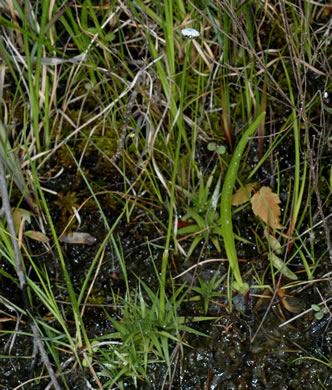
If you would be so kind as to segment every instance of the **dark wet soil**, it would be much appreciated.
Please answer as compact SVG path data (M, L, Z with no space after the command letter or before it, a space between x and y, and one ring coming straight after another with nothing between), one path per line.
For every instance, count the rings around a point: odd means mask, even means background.
M236 310L230 313L225 298L216 298L217 304L210 304L208 315L215 316L216 320L191 326L211 337L207 338L184 335L184 340L190 344L191 348L184 347L184 355L176 355L173 364L174 376L170 382L165 366L159 364L149 367L150 383L140 382L138 389L160 389L163 385L175 389L313 389L328 388L332 385L329 367L314 359L327 358L331 366L332 352L332 331L328 314L316 321L312 310L280 329L280 324L295 316L282 305L278 296L272 306L268 307L270 300L261 300L257 297L261 292L253 290L252 295L240 299L241 313ZM156 291L159 284L151 266L151 257L146 240L163 246L163 234L149 225L146 211L140 209L132 219L135 223L127 223L124 217L117 230L117 238L122 245L131 288L138 285L137 276ZM111 245L108 245L84 317L88 335L92 338L115 331L105 316L104 308L112 315L120 314L112 305L112 290L120 295L126 292L121 267ZM106 234L104 222L93 207L88 206L81 211L82 224L78 230L93 234L97 241L92 245L61 244L68 270L77 293L100 244ZM12 360L0 358L0 388L11 389L32 377L30 357L32 353L31 336L16 335L11 346L9 335L0 338L2 353L11 354ZM30 253L34 254L36 262L45 266L51 279L56 297L66 312L67 293L63 289L63 277L57 256L46 252L42 245L30 240L28 244ZM309 286L292 291L301 302L303 311L310 308L311 303L321 302L318 291ZM1 275L0 294L19 306L22 304L20 291L14 283ZM252 231L244 221L252 217L249 209L235 215L234 224L241 227L241 235L253 241ZM58 232L68 217L50 195L48 200ZM208 264L200 267L197 274L204 278L210 278L212 273L217 272L221 275L227 273L227 264ZM49 184L49 188L68 194L76 180L72 173L67 173L68 184L62 178ZM181 314L187 316L189 326L191 317L203 314L203 302L182 304ZM71 388L84 389L85 383L78 380L86 375L91 381L91 375L85 368L82 372L75 369L68 376ZM16 325L23 332L31 332L24 316L18 324L13 320L2 324L2 328L14 330ZM170 267L171 274L175 275L192 265L193 261L184 264L180 255ZM249 258L248 252L254 249L244 244L238 244L239 258ZM105 210L119 200L104 195L99 199ZM319 291L325 298L332 296L329 282L319 284ZM160 267L162 250L155 246L150 246L157 267ZM75 184L75 201L80 203L85 195L84 187ZM325 274L329 269L324 257L317 268L316 277ZM25 385L23 389L45 389L46 380ZM105 212L111 226L117 216L116 206ZM255 256L256 269L265 268L267 259ZM316 241L321 240L321 252L324 252L324 229L318 229ZM158 217L166 221L167 211L162 208L158 210ZM40 315L47 314L47 310L39 305L37 299L35 303ZM242 264L242 273L250 272L251 264ZM10 266L2 262L2 271L13 272ZM187 281L192 282L193 272L185 275ZM126 389L134 388L132 382L124 383ZM226 296L225 284L221 284L220 291ZM219 256L210 247L209 256ZM36 279L32 268L29 272L31 279ZM41 363L37 364L34 370L38 373ZM16 319L16 313L7 309L7 313L11 313ZM121 184L114 189L121 190ZM297 262L293 261L295 272ZM199 254L199 247L194 257ZM48 325L54 326L51 320ZM261 324L268 309L268 313Z

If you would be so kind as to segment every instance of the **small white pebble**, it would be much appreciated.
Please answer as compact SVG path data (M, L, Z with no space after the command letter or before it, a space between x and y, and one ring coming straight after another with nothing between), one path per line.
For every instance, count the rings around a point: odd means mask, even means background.
M181 32L182 35L187 38L192 39L199 37L200 35L198 31L192 28L184 28L186 29L182 29Z

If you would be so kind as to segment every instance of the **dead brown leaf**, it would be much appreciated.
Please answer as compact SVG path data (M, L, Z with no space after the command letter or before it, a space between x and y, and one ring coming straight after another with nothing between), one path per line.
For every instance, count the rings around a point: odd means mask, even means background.
M39 241L45 243L49 242L49 238L46 235L39 231L35 231L29 230L30 231L25 231L24 234L26 236L37 241Z
M257 185L257 182L253 183L249 183L245 185L245 189L242 187L241 187L233 194L232 201L232 205L234 206L238 206L250 200L250 198L255 186Z
M279 196L272 192L271 188L267 187L263 187L251 198L252 208L254 214L262 219L269 226L274 229L282 229L283 227L280 223L280 214L281 214L279 205L280 201Z
M60 239L60 241L70 244L75 244L92 245L96 243L96 238L89 234L90 233L80 232L74 232L67 234L63 235Z
M21 224L26 222L31 223L31 216L34 215L30 212L24 209L20 208L15 208L17 209L13 210L13 218L16 234L18 235L20 230Z

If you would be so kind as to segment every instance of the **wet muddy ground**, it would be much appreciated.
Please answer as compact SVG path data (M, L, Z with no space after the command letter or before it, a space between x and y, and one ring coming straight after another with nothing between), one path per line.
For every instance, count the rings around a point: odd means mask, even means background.
M150 383L139 382L138 389L158 389L165 388L180 389L315 389L328 388L332 385L330 376L332 335L331 320L328 313L320 320L315 319L311 304L321 302L319 293L327 299L331 296L331 282L325 279L319 286L319 290L309 285L300 286L292 290L293 299L297 299L295 311L305 313L283 327L279 326L296 315L288 310L276 296L272 307L269 299L258 298L263 292L252 290L247 297L234 297L234 309L231 313L227 304L226 283L220 284L218 291L221 295L210 302L207 314L216 318L208 322L191 324L191 317L204 314L203 301L187 302L182 305L179 313L187 318L189 325L209 336L208 338L183 334L183 340L192 347L184 347L182 356L174 343L173 378L169 378L164 364L149 365ZM163 232L154 228L146 211L138 208L130 223L123 219L117 230L117 239L121 243L131 287L138 287L137 276L153 289L158 290L158 282L151 264L151 252L158 269L160 266L164 239ZM88 335L92 338L110 333L115 330L105 315L104 309L112 316L120 315L118 309L114 306L112 291L120 295L125 293L126 289L122 275L121 267L111 245L108 245L84 317ZM96 241L91 245L83 245L62 243L62 248L70 275L77 292L96 252L106 233L103 220L93 206L88 204L79 212L83 222L78 230L92 234ZM2 389L11 389L30 378L31 339L23 334L15 336L15 342L11 346L9 337L1 337L1 350L5 350L14 357L10 360L1 358L0 373L0 384ZM47 268L56 297L65 312L68 295L64 290L61 270L57 257L45 252L43 246L30 240L28 245L38 262ZM59 193L73 196L75 202L81 203L86 193L81 181L69 170L62 177L47 184L49 189L56 189ZM178 284L185 282L197 285L197 276L207 280L217 272L221 276L227 273L227 263L209 263L196 268L197 273L190 271L177 280ZM111 192L99 197L111 226L117 217L116 204L120 202L113 191L121 191L121 185L114 181L102 189ZM317 279L329 272L323 229L319 228L315 233L316 248L321 247L322 259L315 274ZM48 200L58 232L69 217L59 205L59 197L49 196ZM17 286L1 276L0 295L9 298L19 306L21 302L21 294ZM241 227L241 235L252 241L252 233L248 221L253 219L249 209L235 215L234 223ZM251 258L257 269L266 267L267 259L262 255L249 255L253 248L243 244L238 244L239 258ZM83 375L91 376L89 372L75 368L68 376L71 389L84 389ZM174 276L194 265L197 260L190 260L184 264L182 256L177 255L169 267L170 275ZM9 321L1 326L14 330L17 325L21 331L30 331L23 317L21 322ZM45 389L44 381L25 385L24 389ZM252 278L250 263L243 263L241 269L248 279ZM220 257L211 246L202 258L216 258ZM159 207L158 218L166 220L168 211ZM302 266L300 260L291 262L294 271ZM2 262L2 271L13 272L7 264ZM126 389L135 388L129 380L124 383ZM193 259L197 259L201 246L194 253ZM44 308L39 307L40 313L48 314ZM30 278L34 278L34 271L29 269ZM322 364L318 359L326 359L327 365ZM107 182L110 178L104 177L102 182ZM152 244L148 249L147 240Z

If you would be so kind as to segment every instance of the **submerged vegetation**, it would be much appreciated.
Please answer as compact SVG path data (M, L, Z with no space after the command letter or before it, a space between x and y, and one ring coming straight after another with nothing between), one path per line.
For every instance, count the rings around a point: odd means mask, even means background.
M181 0L149 1L13 1L1 2L0 27L0 189L2 200L0 227L0 389L84 389L151 389L282 388L330 388L331 348L331 197L332 191L331 142L331 81L330 6L321 1L265 1L205 0L185 3Z

